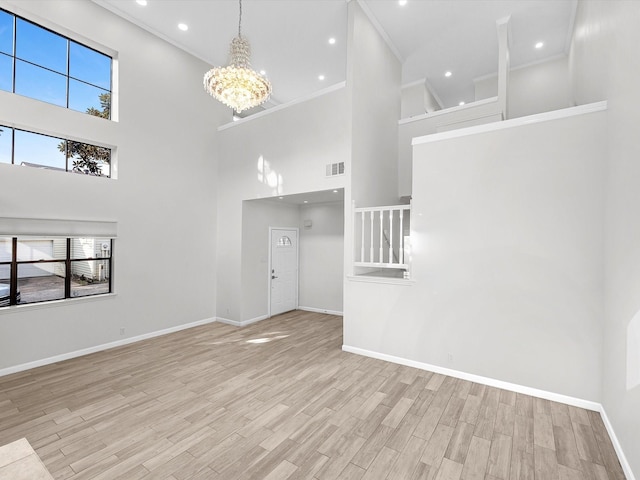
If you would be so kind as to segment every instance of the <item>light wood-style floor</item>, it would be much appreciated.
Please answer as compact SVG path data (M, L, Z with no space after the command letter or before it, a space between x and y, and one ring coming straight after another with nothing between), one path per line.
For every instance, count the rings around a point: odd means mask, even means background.
M0 446L25 436L56 479L203 479L305 479L562 480L621 480L624 476L601 418L597 413L432 373L342 352L342 318L306 312L293 312L240 329L216 323L0 378Z

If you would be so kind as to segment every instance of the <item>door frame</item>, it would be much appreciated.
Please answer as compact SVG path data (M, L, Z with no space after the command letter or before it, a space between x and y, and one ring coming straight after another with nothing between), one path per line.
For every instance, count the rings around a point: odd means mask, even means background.
M297 309L299 305L299 282L300 278L299 252L300 232L298 227L274 227L270 226L268 236L268 269L267 273L268 277L267 303L268 309L267 318L271 318L271 303L272 281L272 232L275 230L295 230L297 235L296 250L296 267L297 271L296 280L295 305L295 309Z

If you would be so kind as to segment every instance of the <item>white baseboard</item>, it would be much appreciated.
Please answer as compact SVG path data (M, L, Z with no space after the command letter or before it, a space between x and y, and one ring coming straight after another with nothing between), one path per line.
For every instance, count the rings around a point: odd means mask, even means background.
M268 314L267 315L260 316L247 320L239 321L227 319L222 317L217 317L216 321L226 324L238 327L243 327L269 318Z
M604 407L599 403L512 383L429 364L346 345L342 345L342 349L347 352L361 355L445 375L453 377L532 396L598 412L602 417L627 480L636 480L621 445L607 416Z
M637 480L633 473L630 465L625 455L621 445L615 433L612 425L605 411L604 406L601 406L600 412L605 426L610 437L619 460L622 468L627 480Z
M350 346L344 344L342 348L344 351L370 357L408 366L474 382L511 391L566 404L594 411L600 412L602 407L599 403L533 388L478 375L468 373L439 366L416 361Z
M191 328L215 322L215 318L210 318L182 325L120 340L54 356L2 369L0 369L0 377L43 366L86 355L97 352L125 345Z
M343 312L339 311L330 310L311 307L300 306L299 305L298 310L307 311L316 313L320 313L339 316L343 316Z

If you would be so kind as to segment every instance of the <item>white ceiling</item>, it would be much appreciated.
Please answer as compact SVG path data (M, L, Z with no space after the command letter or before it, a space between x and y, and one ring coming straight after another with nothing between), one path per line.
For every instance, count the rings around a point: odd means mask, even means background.
M511 15L511 66L515 67L567 53L577 0L409 0L405 6L400 6L397 0L360 0L363 6L384 31L403 63L402 84L426 79L446 107L457 105L459 101L474 101L473 79L495 73L497 69L497 44L496 21ZM346 65L347 2L343 0L243 0L242 33L251 41L253 69L266 71L273 86L273 104L284 103L307 96L321 89L345 80ZM93 0L95 2L215 66L227 64L229 43L238 30L238 0L148 0L148 6L142 7L133 0ZM176 25L181 22L190 26L187 32L180 31ZM544 48L535 50L534 43L544 41ZM444 71L452 71L452 77L444 78ZM334 45L327 43L330 37L337 39ZM320 74L325 76L323 82L317 78Z

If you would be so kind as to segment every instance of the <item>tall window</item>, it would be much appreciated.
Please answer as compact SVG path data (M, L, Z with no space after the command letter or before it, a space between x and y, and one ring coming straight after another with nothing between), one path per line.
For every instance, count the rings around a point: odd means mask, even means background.
M0 125L0 163L5 163L86 174L110 177L111 149L76 141L36 133Z
M4 10L0 9L0 89L15 93L103 118L110 119L111 111L111 79L112 59L108 56Z
M34 303L111 293L112 240L108 238L51 238L29 237L0 237L0 306Z

